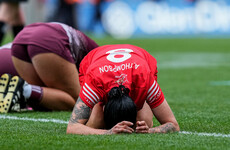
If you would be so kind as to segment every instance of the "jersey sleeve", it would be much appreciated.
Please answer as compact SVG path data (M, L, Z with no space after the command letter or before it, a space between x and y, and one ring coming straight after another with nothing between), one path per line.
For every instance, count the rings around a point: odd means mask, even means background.
M80 94L80 97L85 103L87 105L91 108L93 108L95 104L96 104L102 100L103 98L104 91L102 90L101 85L97 82L96 81L91 75L85 75L84 80L82 83Z
M164 100L164 95L161 89L156 80L154 80L152 84L151 83L147 93L147 102L149 105L151 109L155 108L161 104Z
M150 54L146 51L145 52L145 56L150 69L152 74L153 74L156 81L157 81L157 72L158 74L157 65L157 60Z
M142 49L145 56L145 58L148 64L150 71L149 78L149 82L147 83L151 83L148 86L147 92L147 96L146 100L149 105L151 109L155 108L161 104L164 100L164 95L160 87L157 82L157 72L158 74L157 65L157 60L149 53L146 50Z
M83 86L84 78L86 77L86 73L91 61L90 62L90 58L93 57L89 54L87 55L83 58L83 59L80 64L79 71L79 76L80 86L82 87Z

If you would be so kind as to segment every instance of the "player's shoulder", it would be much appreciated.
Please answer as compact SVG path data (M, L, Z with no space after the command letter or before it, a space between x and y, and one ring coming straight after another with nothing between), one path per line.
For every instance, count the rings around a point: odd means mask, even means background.
M138 54L138 56L146 57L144 56L148 55L148 52L142 48L139 47L134 45L128 44L114 44L112 45L106 45L100 46L94 49L88 53L88 57L93 57L105 55L107 54L108 55L112 54L110 55L120 54L120 51L126 51L127 53L131 53Z

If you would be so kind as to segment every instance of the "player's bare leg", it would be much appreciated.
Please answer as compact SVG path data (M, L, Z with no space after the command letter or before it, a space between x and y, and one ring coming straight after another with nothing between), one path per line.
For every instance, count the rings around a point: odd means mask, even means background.
M20 76L21 77L25 80L30 84L32 84L40 86L45 86L45 85L38 75L32 63L27 62L17 58L13 56L12 59L14 63L15 68Z
M21 77L30 83L35 83L40 79L47 87L43 89L43 96L40 105L53 110L71 110L74 106L75 102L77 99L80 91L80 87L78 75L78 72L75 65L69 62L57 55L52 53L44 53L36 55L32 58L32 62L34 69L29 70L28 69L26 73L23 68L32 68L22 61L14 57L13 56L13 61L17 70ZM30 72L35 77L30 77Z

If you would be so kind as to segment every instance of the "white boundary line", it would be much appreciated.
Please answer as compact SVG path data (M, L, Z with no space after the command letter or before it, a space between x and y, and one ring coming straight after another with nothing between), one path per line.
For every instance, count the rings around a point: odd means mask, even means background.
M214 133L202 133L192 132L184 131L180 131L180 133L185 134L191 134L189 135L193 134L192 135L204 136L208 136L221 137L228 137L229 139L230 135L230 134L226 134Z
M22 117L12 116L4 115L0 115L0 119L3 119L16 120L30 121L37 122L49 122L63 124L68 124L68 121L66 121L55 119L41 119L37 118L39 119L32 118Z
M210 85L215 86L230 86L230 80L226 80L228 81L212 81L211 80Z
M23 117L12 116L4 115L0 115L0 119L18 120L28 121L39 122L49 122L61 124L68 124L68 121L61 120L55 119L39 119ZM185 131L181 131L178 133L191 135L206 136L222 137L225 137L230 138L230 134L226 134L214 133L203 133L191 132Z

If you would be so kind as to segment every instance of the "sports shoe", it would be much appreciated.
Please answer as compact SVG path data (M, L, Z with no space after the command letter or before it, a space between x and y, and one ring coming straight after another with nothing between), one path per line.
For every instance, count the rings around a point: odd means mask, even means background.
M13 76L9 74L3 74L0 78L0 104L2 102L8 90L8 86L11 78Z
M25 82L24 80L17 76L13 76L15 77L12 77L9 83L8 91L6 95L3 100L3 101L0 105L0 112L3 113L7 113L11 111L19 111L26 106L25 97L24 99L23 92L23 86Z

